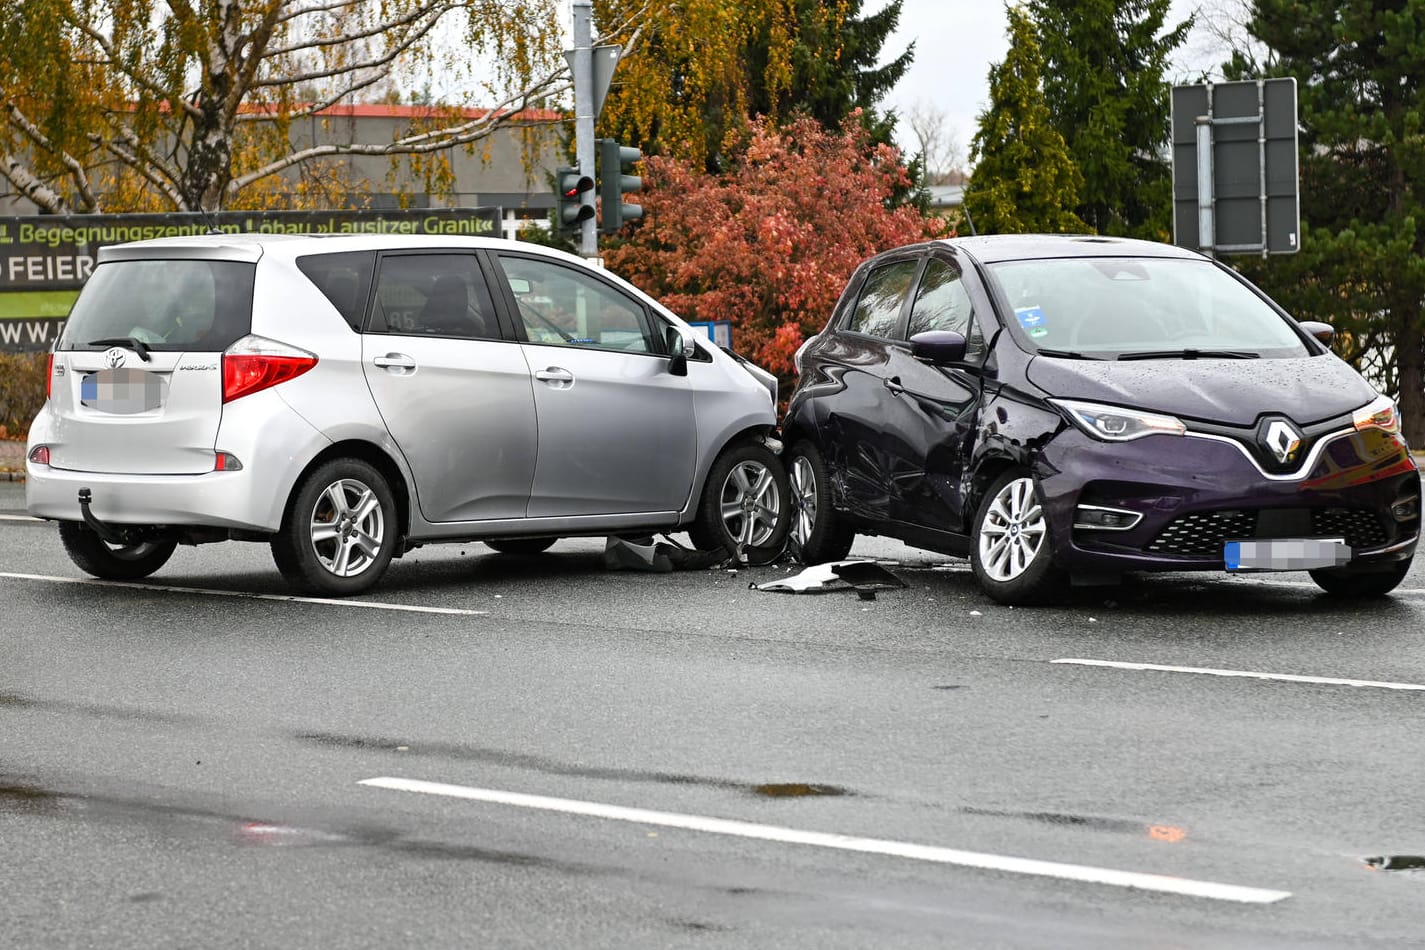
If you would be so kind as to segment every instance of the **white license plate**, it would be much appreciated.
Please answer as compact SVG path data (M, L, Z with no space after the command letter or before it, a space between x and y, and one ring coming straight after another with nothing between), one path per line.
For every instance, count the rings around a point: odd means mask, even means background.
M85 374L80 381L81 405L104 412L116 414L135 414L158 409L163 403L166 382L162 376L139 369L117 368Z
M1329 539L1276 539L1226 542L1224 550L1226 569L1231 572L1252 571L1294 571L1343 566L1351 560L1351 549L1342 538Z

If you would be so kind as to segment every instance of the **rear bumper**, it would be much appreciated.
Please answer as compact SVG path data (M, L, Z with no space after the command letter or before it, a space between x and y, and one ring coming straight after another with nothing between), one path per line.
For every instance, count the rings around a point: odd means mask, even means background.
M1240 450L1224 441L1192 437L1153 436L1128 443L1108 445L1067 429L1044 448L1041 481L1056 562L1074 572L1109 574L1137 571L1225 570L1223 543L1228 540L1343 536L1352 548L1352 569L1385 568L1412 557L1419 541L1421 494L1419 472L1401 440L1378 431L1347 431L1328 438L1325 450L1297 478L1266 477ZM1075 524L1082 521L1081 504L1136 514L1139 520L1127 530L1086 529Z
M269 391L228 405L218 432L214 449L230 453L242 463L242 470L178 475L112 473L78 471L27 462L26 505L31 515L54 520L81 521L82 515L77 495L81 488L91 489L91 513L103 522L115 525L206 527L263 532L277 532L294 483L310 460L331 442ZM55 437L47 413L41 413L30 433L30 447L46 443Z

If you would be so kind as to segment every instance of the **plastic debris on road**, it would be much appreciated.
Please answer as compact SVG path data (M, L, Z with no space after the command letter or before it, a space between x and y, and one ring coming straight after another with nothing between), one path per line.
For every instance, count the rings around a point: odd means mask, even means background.
M909 585L884 567L872 561L839 561L812 566L795 575L761 584L749 584L749 588L761 591L801 593L826 593L841 590L854 590L862 600L875 600L876 592L883 590L904 589Z

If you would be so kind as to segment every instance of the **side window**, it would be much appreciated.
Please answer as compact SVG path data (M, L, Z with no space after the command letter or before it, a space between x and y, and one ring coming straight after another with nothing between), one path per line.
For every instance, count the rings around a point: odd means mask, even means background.
M884 265L870 272L863 286L854 309L845 329L868 335L889 338L894 334L903 302L909 292L919 264L919 260L905 260Z
M948 262L933 258L927 263L908 323L907 337L929 330L956 331L967 338L967 358L976 358L983 348L983 341L973 314L971 301L958 270Z
M369 332L479 339L500 339L500 333L490 296L476 258L470 254L388 255L381 260Z
M331 254L300 256L295 263L304 275L316 285L353 329L359 331L375 265L375 252L344 252Z
M500 255L499 260L517 306L518 315L529 342L645 353L662 353L664 346L654 333L642 306L614 288L574 268L547 261Z

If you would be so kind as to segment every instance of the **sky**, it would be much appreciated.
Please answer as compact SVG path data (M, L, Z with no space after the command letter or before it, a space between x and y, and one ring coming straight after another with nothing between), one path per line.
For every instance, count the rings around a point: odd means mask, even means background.
M897 139L904 151L917 151L907 118L917 105L939 110L959 147L963 162L978 124L978 116L988 104L988 75L992 65L1002 61L1008 46L1006 10L1002 0L903 0L899 27L882 48L883 58L889 60L915 41L915 57L906 74L881 103L899 113ZM1196 81L1202 69L1213 69L1221 58L1213 53L1217 45L1206 31L1198 28L1190 38L1181 55L1176 58L1170 80ZM1200 6L1199 0L1173 0L1167 24L1182 22ZM885 3L869 0L863 4L863 14L883 8Z

